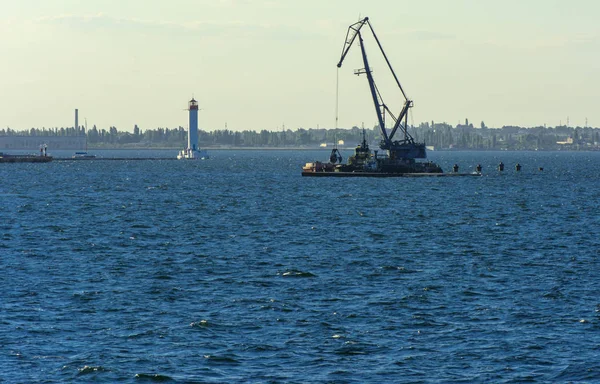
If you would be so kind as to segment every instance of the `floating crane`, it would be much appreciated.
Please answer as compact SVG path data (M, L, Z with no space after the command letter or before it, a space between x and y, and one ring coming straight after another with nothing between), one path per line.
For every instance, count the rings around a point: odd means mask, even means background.
M380 148L387 151L389 161L393 162L399 160L413 160L417 158L426 158L426 152L425 143L417 143L407 130L408 126L408 111L413 105L413 101L408 98L394 71L370 22L368 17L365 18L349 26L340 59L337 65L339 69L342 65L344 60L357 37L360 46L364 68L355 70L356 75L366 74L377 116L379 126L383 138L380 143ZM367 24L393 76L398 87L404 98L404 104L397 118L384 101L375 83L366 53L365 46L361 30ZM394 124L389 134L386 128L386 116L388 115L393 119ZM403 138L399 140L393 140L398 130L403 133Z
M358 176L373 177L393 177L410 175L417 176L428 176L444 175L440 166L432 162L416 161L427 157L425 143L417 143L407 130L408 126L408 111L414 104L406 95L367 17L359 21L349 26L339 62L336 67L341 67L346 56L357 38L360 46L364 68L355 71L356 75L366 74L380 129L383 138L380 143L380 148L385 151L386 155L378 155L378 151L370 151L363 128L363 141L355 149L355 153L347 158L347 164L342 164L342 158L337 148L333 148L328 164L317 161L308 163L302 168L302 176L325 176L348 177ZM404 104L397 118L383 99L375 83L369 64L361 31L364 25L368 25L404 99ZM386 128L386 119L388 115L393 121L393 126L389 132ZM402 132L403 138L395 140L396 132ZM448 175L460 175L456 172Z

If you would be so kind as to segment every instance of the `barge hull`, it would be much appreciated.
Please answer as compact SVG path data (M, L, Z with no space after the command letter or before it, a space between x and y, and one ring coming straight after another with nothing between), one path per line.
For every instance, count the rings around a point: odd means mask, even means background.
M469 176L481 176L481 173L393 173L371 172L317 172L305 171L301 173L303 177L446 177Z

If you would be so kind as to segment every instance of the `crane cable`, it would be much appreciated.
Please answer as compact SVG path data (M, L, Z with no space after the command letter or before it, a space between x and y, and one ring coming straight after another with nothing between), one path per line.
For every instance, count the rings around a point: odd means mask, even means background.
M339 106L339 66L336 71L336 96L335 115L335 127L337 133L338 126L339 114L338 116Z

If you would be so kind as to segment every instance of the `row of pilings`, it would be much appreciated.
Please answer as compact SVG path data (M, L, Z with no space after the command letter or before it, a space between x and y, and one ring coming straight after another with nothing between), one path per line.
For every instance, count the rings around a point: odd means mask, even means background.
M497 167L496 169L501 172L505 170L505 166L503 162L500 162ZM516 163L514 168L516 172L520 172L522 168L522 166L518 163ZM459 168L458 164L454 164L452 169L454 173L458 173L459 169ZM481 173L482 172L482 168L481 164L477 164L476 168L475 168L477 173ZM543 167L539 167L538 169L539 171L543 171Z

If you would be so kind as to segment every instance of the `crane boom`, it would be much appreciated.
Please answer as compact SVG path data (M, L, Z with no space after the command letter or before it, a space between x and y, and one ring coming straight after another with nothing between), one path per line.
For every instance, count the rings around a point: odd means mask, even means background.
M374 103L379 124L380 127L382 127L381 131L385 141L390 141L386 130L385 129L384 117L384 113L381 108L381 104L379 100L378 94L372 74L372 72L369 66L367 57L362 37L359 31L357 33L359 40L364 66L364 72L367 76L370 89L371 93ZM358 71L357 74L363 73L362 71Z
M357 37L361 50L364 68L354 72L358 75L366 73L370 90L377 116L380 129L383 139L380 145L381 148L387 150L391 158L412 158L410 159L425 157L425 147L424 143L416 143L407 130L408 124L407 120L409 109L413 106L413 102L407 96L395 73L387 56L367 16L365 18L349 26L347 32L340 59L337 65L338 68L342 66L344 60ZM370 30L373 35L391 73L404 99L404 104L397 118L390 112L387 106L384 102L376 86L368 60L361 32L362 27L367 24ZM387 111L394 121L394 125L390 133L387 132L385 125L385 117ZM394 141L394 136L399 128L404 134L404 138L398 141Z

